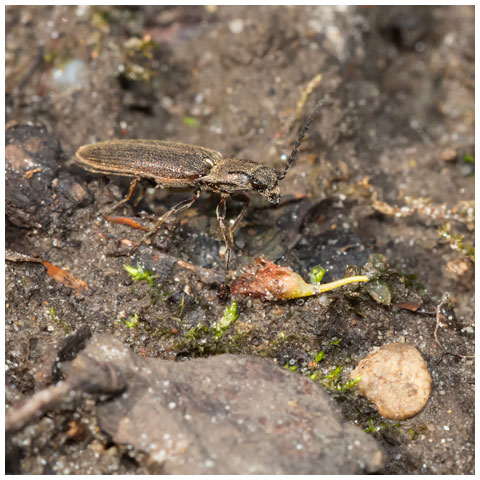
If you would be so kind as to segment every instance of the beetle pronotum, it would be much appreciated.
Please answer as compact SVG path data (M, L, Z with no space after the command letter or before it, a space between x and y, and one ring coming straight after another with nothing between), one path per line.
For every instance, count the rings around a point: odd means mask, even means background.
M226 264L228 269L232 249L235 245L233 234L240 223L248 206L248 197L242 196L243 208L230 227L225 222L227 196L244 192L255 191L266 197L269 202L278 204L280 200L280 191L278 182L284 178L294 161L307 130L324 103L324 98L317 102L313 111L301 128L293 148L283 171L279 173L275 170L250 160L235 158L224 158L221 153L202 147L166 141L150 140L112 140L81 146L76 153L76 159L85 169L99 173L133 177L127 196L110 209L109 213L130 199L137 183L143 178L153 179L158 187L171 188L192 188L195 192L193 197L177 204L159 218L150 231L144 235L140 243L134 246L129 253L133 253L136 248L157 232L166 219L170 216L188 208L197 200L202 191L211 191L220 193L221 197L216 213L226 248Z

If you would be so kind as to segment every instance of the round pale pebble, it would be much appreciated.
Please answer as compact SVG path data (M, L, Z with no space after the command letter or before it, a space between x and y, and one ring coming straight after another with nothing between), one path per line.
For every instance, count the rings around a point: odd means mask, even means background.
M368 400L375 404L380 415L386 418L398 420L404 419L414 416L422 410L428 401L431 390L431 377L427 369L425 362L420 353L416 348L405 343L391 343L383 346L367 355L350 374L351 379L362 377L357 384L360 391Z

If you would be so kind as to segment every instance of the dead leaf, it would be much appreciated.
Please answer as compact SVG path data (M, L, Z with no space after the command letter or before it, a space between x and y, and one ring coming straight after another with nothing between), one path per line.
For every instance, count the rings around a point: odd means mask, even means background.
M39 258L30 256L17 252L6 250L5 259L12 262L27 262L40 263L47 268L47 274L53 278L56 281L70 288L74 288L79 291L83 291L89 288L87 283L79 279L78 279L69 272Z
M132 219L128 217L117 217L107 216L106 219L107 220L113 223L118 224L122 224L128 226L132 228L141 230L145 231L149 231L149 229L139 224L139 223Z
M420 305L421 304L410 302L399 302L395 304L395 306L401 309L409 310L415 312L419 309Z
M89 288L86 282L78 279L69 272L58 267L46 261L41 262L47 269L47 274L52 277L55 281L64 285L69 288L73 288L79 291L83 291Z

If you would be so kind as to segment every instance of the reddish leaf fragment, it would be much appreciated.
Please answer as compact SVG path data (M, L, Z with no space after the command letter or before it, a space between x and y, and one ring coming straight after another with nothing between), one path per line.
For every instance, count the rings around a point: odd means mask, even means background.
M128 226L132 228L141 230L145 231L149 231L149 229L141 225L134 220L128 217L119 217L107 216L106 219L107 220L111 222L116 224L120 224Z
M55 281L64 285L69 288L73 288L79 291L83 291L89 288L87 284L83 280L78 279L69 272L58 267L46 261L41 262L47 269L47 274L52 277Z
M395 304L395 306L402 309L409 310L415 312L419 309L420 305L421 304L410 302L399 302Z
M47 268L47 274L51 276L56 281L70 288L74 288L80 291L86 290L90 287L85 282L76 278L69 272L39 258L33 257L18 252L8 251L7 249L5 259L14 262L27 262L40 263Z

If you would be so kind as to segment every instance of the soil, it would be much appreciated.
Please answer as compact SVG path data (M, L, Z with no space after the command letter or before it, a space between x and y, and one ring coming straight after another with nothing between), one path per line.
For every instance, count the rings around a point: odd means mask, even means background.
M10 6L6 8L6 278L6 403L9 409L64 377L58 363L72 361L90 335L110 333L141 356L183 362L224 353L261 356L325 386L347 420L372 434L386 454L381 474L474 474L474 7L299 7L136 7ZM281 184L282 200L276 207L255 193L235 238L240 249L234 251L229 271L225 269L223 240L215 215L218 195L205 193L189 210L167 221L149 244L139 247L132 256L120 256L146 232L104 219L107 209L127 193L129 179L86 172L73 161L80 145L116 138L166 139L215 149L227 157L248 158L281 171L300 127L321 96L326 103L311 126L296 161ZM96 417L98 397L87 395L81 402L61 404L7 437L7 474L123 473L158 473L140 448L118 443L98 426ZM405 421L386 420L354 389L343 388L351 370L372 348L403 340L420 351L432 377L432 394L424 411ZM316 264L326 268L325 283L380 261L379 280L390 299L358 286L297 300L275 301L230 296L229 285L253 259L262 256L305 277ZM130 202L114 212L148 228L156 217L192 193L149 189L138 205ZM219 337L213 329L236 300L238 317ZM123 265L140 266L155 277L135 281ZM230 199L227 212L229 219L240 211L241 203ZM328 374L341 365L340 377L328 382Z

